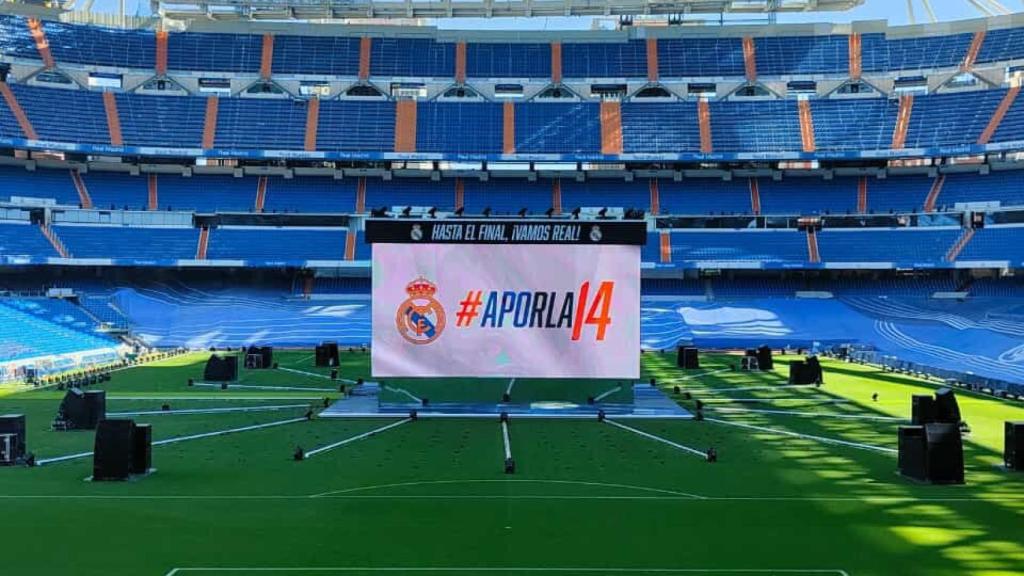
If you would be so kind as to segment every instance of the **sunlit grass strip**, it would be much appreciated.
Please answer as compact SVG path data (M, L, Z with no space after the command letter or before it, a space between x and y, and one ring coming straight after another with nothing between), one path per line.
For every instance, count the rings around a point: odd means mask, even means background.
M874 451L891 455L899 453L897 449L881 447L837 439L794 432L734 422L712 418L705 418L705 421L757 431L770 433L780 435L812 440L824 443Z
M802 412L781 410L761 409L730 407L723 407L719 408L709 408L709 410L726 413L747 413L768 414L792 416L805 417L816 417L850 419L892 422L907 422L908 420L904 418L884 416L853 414L845 414L821 412Z

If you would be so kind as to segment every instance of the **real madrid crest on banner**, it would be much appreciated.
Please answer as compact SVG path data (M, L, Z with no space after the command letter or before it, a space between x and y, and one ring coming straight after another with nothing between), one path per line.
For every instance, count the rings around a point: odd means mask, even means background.
M398 332L409 342L415 344L428 344L437 339L445 328L445 312L441 304L434 297L437 291L437 287L429 281L421 277L409 283L406 287L408 298L400 304L396 317L396 324Z

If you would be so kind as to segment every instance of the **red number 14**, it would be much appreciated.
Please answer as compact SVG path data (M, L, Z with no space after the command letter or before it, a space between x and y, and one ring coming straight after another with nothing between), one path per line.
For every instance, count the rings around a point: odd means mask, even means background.
M587 308L590 286L590 281L582 283L579 292L579 296L571 340L576 341L580 340L583 326L587 324L597 326L596 341L604 341L607 327L611 323L610 308L614 287L614 281L603 281L599 286L584 319L584 312Z

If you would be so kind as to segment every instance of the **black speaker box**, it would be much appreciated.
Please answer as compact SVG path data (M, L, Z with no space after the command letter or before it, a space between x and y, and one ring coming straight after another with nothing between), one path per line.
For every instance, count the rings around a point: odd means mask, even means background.
M961 421L961 415L955 395L952 389L948 388L942 388L935 393L935 421L942 423L959 424Z
M339 351L337 342L323 342L315 348L315 365L318 367L334 367L339 365Z
M927 445L924 426L899 426L898 431L898 465L899 471L902 475L922 481L927 481L926 459Z
M912 424L922 426L926 424L936 422L936 407L934 397L927 395L912 395Z
M78 388L72 388L66 393L58 411L61 418L69 423L69 428L73 429L88 430L95 429L99 421L105 418L105 391L99 390L82 391Z
M152 466L152 427L148 424L136 424L133 428L133 443L131 465L131 474L145 474Z
M1014 470L1024 471L1024 421L1018 421L1016 422L1008 421L1004 423L1005 429L1004 462L1007 467Z
M87 429L95 429L100 421L106 417L106 399L104 390L90 390L85 392L84 399L87 412L87 416L85 424L82 428Z
M813 379L813 383L821 384L824 383L823 378L823 372L818 356L809 356L806 360L807 365L812 374Z
M224 356L215 354L210 356L206 364L204 371L204 380L210 382L229 382L236 381L238 376L238 357L234 355Z
M962 440L959 423L933 423L924 426L927 440L927 475L930 482L936 484L964 484L964 464Z
M822 382L821 368L817 361L817 357L811 357L804 361L794 361L789 364L789 383L800 385L816 384Z
M699 358L699 352L697 348L688 346L680 346L677 351L677 366L686 369L700 369Z
M0 459L0 465L7 463L12 463L25 456L26 448L25 415L7 414L9 415L0 415L0 435L14 435L10 444L10 453L3 455L6 457Z
M97 427L94 448L93 481L124 480L129 477L132 467L132 456L134 445L133 433L134 429L134 422L129 419L105 419L100 421Z
M757 349L757 354L759 369L763 371L772 370L774 366L772 352L771 348L767 346L763 346Z
M246 356L245 365L246 369L270 369L273 365L273 356L272 347L262 347L250 346L245 352Z

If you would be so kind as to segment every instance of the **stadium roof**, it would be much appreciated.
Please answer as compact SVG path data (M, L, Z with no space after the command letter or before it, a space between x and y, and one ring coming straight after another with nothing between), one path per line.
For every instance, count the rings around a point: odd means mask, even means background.
M844 11L862 4L864 0L375 0L192 0L176 2L157 1L159 12L162 16L175 19L210 18L221 20L253 19L262 20L303 20L361 18L543 17L548 16L652 15L729 13L764 14L783 12Z

